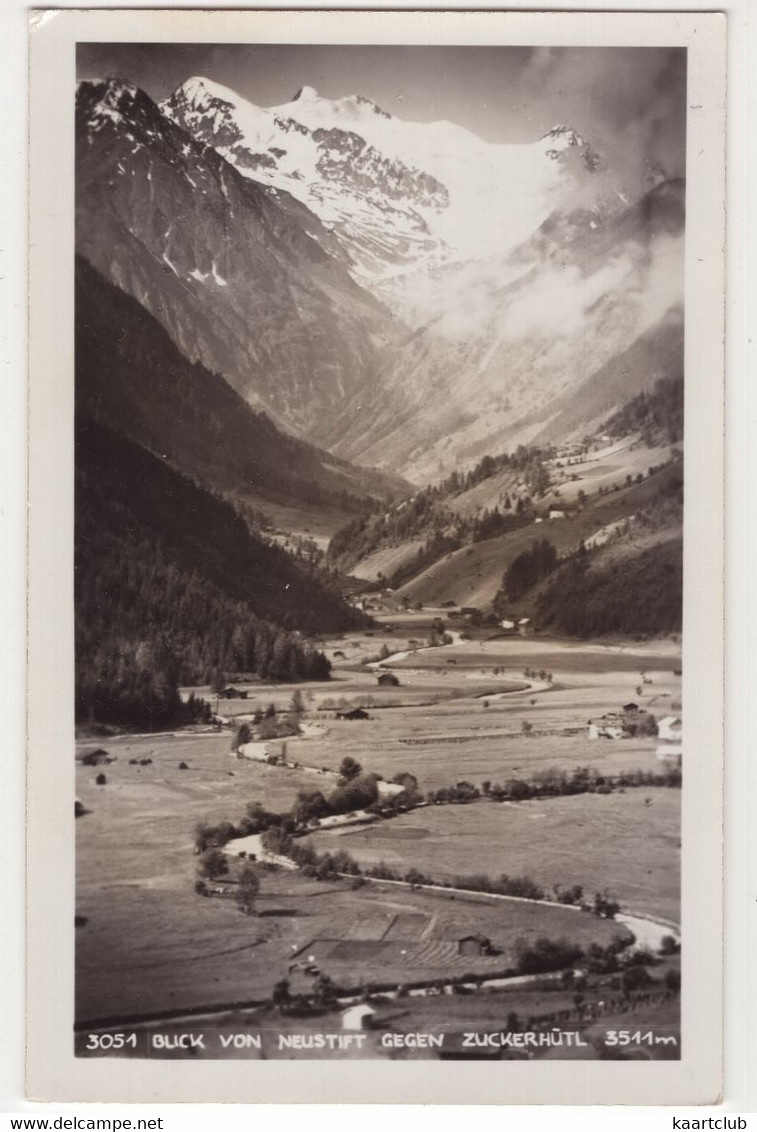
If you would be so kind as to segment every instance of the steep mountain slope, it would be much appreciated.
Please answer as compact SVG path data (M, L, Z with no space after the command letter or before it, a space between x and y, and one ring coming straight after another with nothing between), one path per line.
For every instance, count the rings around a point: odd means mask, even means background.
M111 80L80 83L77 93L77 251L108 279L137 299L164 326L184 356L222 374L243 397L297 434L313 436L331 422L347 397L359 396L377 368L379 354L396 334L387 310L354 283L345 266L346 254L313 214L290 196L246 180L213 149L195 141L165 117L145 93L128 84Z
M230 505L200 488L142 448L80 414L76 421L75 572L77 719L146 728L170 726L187 717L176 691L180 683L206 683L217 673L256 673L260 678L278 681L327 678L330 666L325 657L302 637L302 633L349 628L363 620L318 573L302 567L281 549L259 540Z
M591 144L565 124L530 145L491 145L453 123L405 123L358 96L328 101L305 87L291 103L265 110L206 80L192 79L157 108L144 94L123 84L82 84L79 93L79 246L86 258L158 317L184 355L220 373L251 403L268 411L276 423L351 462L395 470L417 483L427 483L516 444L580 434L626 397L681 368L684 184L650 173L652 188L641 197L630 195ZM354 280L369 281L373 297Z
M284 550L257 537L230 504L200 487L137 444L118 435L86 415L78 415L76 433L77 577L96 574L103 556L97 551L104 537L127 540L148 535L160 548L160 556L180 571L205 580L232 601L245 603L256 616L308 634L326 629L345 628L356 622L354 613L343 601L340 594L326 585L321 575L295 562ZM118 593L100 588L97 599L103 603L99 617Z
M564 239L559 225L505 258L447 269L437 280L431 305L437 312L407 340L370 394L345 410L321 441L346 458L399 468L414 482L428 482L480 458L482 452L494 452L528 442L547 428L554 409L574 411L571 429L596 419L597 414L618 403L585 387L595 373L598 390L612 384L614 398L622 385L625 398L649 382L643 361L651 330L660 362L650 380L682 366L681 306L683 282L683 183L666 181L629 208L603 216ZM627 352L634 348L641 364L629 368Z
M219 376L185 359L159 324L140 304L107 281L80 257L76 265L76 408L128 437L212 489L275 512L278 524L296 530L303 507L311 512L313 525L319 517L341 526L349 515L366 509L370 499L394 496L408 487L397 478L354 467L276 429L265 413L255 411Z
M682 379L684 355L683 325L683 312L681 306L673 306L651 327L643 332L627 349L616 355L598 369L581 385L556 399L546 410L549 414L548 423L535 439L540 442L568 438L576 433L585 434L589 423L599 419L627 400L630 391L635 390L641 393L652 389L656 381L664 378Z

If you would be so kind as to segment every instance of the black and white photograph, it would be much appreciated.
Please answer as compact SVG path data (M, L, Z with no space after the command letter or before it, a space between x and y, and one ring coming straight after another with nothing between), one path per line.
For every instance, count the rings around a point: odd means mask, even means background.
M687 132L692 112L687 46L668 44L329 42L188 41L90 38L75 43L76 85L57 94L73 104L75 243L70 263L72 358L72 733L59 735L74 770L68 816L75 839L71 1048L77 1061L623 1062L678 1063L686 1057L682 833L688 775L706 756L688 707L709 690L703 679L683 694L688 623L708 605L688 573L690 364L687 262L699 254L688 227Z

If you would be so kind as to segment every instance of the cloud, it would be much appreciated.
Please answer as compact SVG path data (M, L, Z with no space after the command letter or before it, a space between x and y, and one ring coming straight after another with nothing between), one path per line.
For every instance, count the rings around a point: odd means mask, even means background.
M532 53L521 77L524 98L540 104L543 120L566 122L580 131L627 180L641 176L645 166L656 165L669 177L683 176L685 167L686 83L686 51L680 48L537 48Z

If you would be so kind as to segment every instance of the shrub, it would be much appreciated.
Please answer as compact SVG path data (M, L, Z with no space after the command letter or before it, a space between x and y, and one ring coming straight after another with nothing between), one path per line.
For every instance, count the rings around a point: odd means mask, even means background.
M664 984L666 988L674 993L680 992L681 980L680 970L670 970L666 972L664 979Z
M229 868L228 863L224 853L217 849L211 849L202 854L198 866L198 870L201 877L214 880L229 873Z
M546 937L539 937L532 946L520 939L516 944L516 952L519 971L524 974L539 973L555 970L565 967L573 966L583 955L581 947L563 938L552 940Z

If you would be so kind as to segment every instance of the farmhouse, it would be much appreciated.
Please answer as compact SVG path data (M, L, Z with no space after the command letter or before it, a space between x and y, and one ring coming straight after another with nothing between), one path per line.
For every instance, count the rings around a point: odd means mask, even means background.
M512 620L508 619L503 619L500 623L502 629L509 631L514 631L516 627L516 622Z
M372 1017L376 1014L375 1010L366 1004L356 1004L342 1011L342 1030L359 1031L370 1027Z
M656 749L656 754L659 759L680 759L682 755L682 723L680 718L668 715L658 722L658 738L664 741Z
M345 653L341 650L335 650L333 654L333 659L346 659Z
M553 509L549 511L549 520L564 519L565 517L565 511L561 510Z
M237 689L233 687L229 687L222 690L218 693L219 698L228 699L247 699L248 695L248 692Z
M462 955L473 956L486 956L492 954L492 945L489 938L480 934L469 934L458 939L458 953Z
M607 738L614 739L630 738L637 735L657 735L657 725L652 714L641 710L637 704L630 703L623 706L620 712L611 712L604 715L597 721L589 721L589 739Z
M389 672L385 672L378 675L378 684L381 686L400 686L400 681L394 673Z
M517 628L520 635L525 636L533 634L534 630L532 622L530 618L521 618L517 624Z
M589 721L589 740L596 740L600 738L615 739L621 739L624 735L623 719L616 713L609 713L597 721Z
M682 737L682 722L679 717L671 716L666 716L658 722L658 736L659 740L680 742Z

